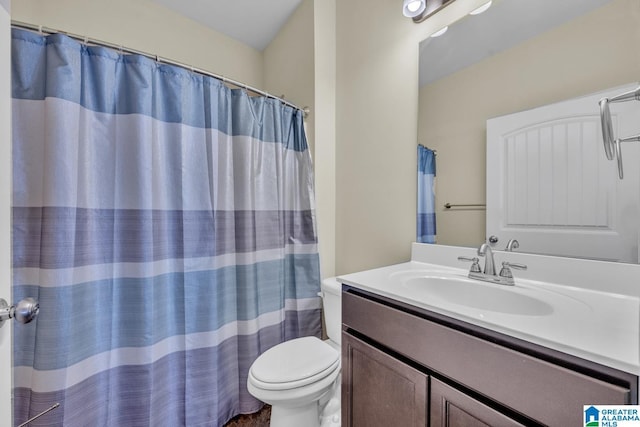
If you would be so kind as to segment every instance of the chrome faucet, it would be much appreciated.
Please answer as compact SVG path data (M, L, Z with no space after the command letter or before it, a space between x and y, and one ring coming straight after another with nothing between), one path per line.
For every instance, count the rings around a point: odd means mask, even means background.
M479 265L479 259L476 257L471 258L465 257L458 257L458 260L472 262L472 265L467 276L470 278L503 285L513 286L515 283L511 269L512 268L523 270L527 269L527 265L507 262L502 262L502 268L499 274L496 273L494 255L491 247L488 243L484 243L477 249L477 256L485 256L485 265L483 273Z
M494 257L491 247L488 243L484 243L478 248L477 252L478 256L484 256L485 258L484 275L496 275Z

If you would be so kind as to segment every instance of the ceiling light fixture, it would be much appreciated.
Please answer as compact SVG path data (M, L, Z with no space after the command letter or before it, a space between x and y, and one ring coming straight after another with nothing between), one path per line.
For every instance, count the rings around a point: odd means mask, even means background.
M468 14L472 15L476 15L480 14L484 12L490 8L492 4L492 0L489 0L489 1L479 7L475 9Z
M438 37L442 35L448 30L448 26L446 26L432 34L430 37L435 38L433 37Z
M403 12L404 16L412 18L418 16L423 13L426 8L426 0L403 0Z

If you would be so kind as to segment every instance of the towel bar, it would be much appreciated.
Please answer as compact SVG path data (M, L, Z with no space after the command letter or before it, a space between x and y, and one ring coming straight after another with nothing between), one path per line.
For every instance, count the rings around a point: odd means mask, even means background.
M446 209L450 209L454 207L469 207L486 208L486 204L457 204L445 203L444 206Z

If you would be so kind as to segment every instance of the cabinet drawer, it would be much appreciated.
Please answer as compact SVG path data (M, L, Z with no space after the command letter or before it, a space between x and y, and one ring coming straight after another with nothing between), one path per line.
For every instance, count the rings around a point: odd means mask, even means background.
M395 351L429 369L526 416L548 425L578 425L582 424L583 404L632 404L630 388L609 383L540 359L504 346L493 343L461 331L349 292L343 292L343 326L352 329Z

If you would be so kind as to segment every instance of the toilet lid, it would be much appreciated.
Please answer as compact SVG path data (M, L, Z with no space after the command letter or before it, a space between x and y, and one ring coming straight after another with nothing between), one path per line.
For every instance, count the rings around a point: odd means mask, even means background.
M284 342L271 348L257 358L251 367L250 374L260 382L274 384L295 382L313 377L326 371L330 372L334 370L339 361L340 354L334 348L315 337L303 337Z

